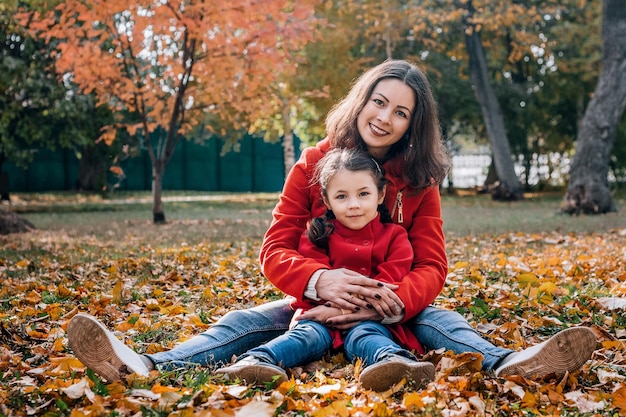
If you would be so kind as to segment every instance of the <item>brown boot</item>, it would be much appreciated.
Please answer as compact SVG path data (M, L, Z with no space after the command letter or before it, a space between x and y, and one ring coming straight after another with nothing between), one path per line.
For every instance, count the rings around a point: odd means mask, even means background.
M364 388L380 392L385 391L405 378L407 382L415 384L414 388L418 389L422 388L434 379L434 365L429 362L421 362L397 355L389 355L383 359L363 369L359 377L359 381Z
M590 329L585 327L574 327L562 331L554 335L549 339L539 344L518 352L513 353L506 357L495 371L495 376L510 375L519 375L530 378L541 378L550 374L561 376L568 372L579 369L592 355L596 347L596 340L594 332Z
M274 382L279 385L283 382L288 380L288 376L284 370L278 366L264 361L254 356L248 356L231 365L216 370L215 374L226 374L231 380L239 378L246 381L246 383L254 385L261 385Z
M151 371L139 355L119 340L100 322L95 317L85 314L79 313L70 320L67 329L69 344L76 357L86 366L94 371L109 382L116 381L133 372L146 377Z

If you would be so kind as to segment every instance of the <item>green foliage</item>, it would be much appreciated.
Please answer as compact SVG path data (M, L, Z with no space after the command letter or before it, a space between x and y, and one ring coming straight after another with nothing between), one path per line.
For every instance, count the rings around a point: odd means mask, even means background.
M19 31L12 20L13 11L8 4L3 4L0 20L0 33L2 37L0 69L0 100L3 111L0 117L0 160L9 160L21 166L26 166L32 159L34 151L42 145L54 149L58 146L68 146L75 142L82 142L86 139L80 136L76 137L76 131L70 131L66 125L73 115L83 113L88 103L68 95L67 91L46 68L54 61L45 51L45 41L36 41Z
M111 112L105 107L97 107L94 98L89 95L80 94L66 78L58 79L51 69L55 59L52 53L54 44L28 36L14 21L17 11L16 4L2 3L0 7L0 35L3 41L0 47L0 137L0 169L3 162L9 161L18 166L28 168L38 150L68 148L73 150L82 163L80 177L77 181L81 189L100 190L107 185L107 170L121 150L124 143L112 148L96 143L100 128L111 119ZM29 7L37 7L37 2L30 2Z

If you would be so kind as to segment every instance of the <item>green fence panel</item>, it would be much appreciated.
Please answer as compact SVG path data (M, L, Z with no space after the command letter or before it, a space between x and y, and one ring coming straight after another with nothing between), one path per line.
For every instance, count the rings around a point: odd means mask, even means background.
M68 149L62 149L54 151L42 149L37 151L32 162L27 169L19 167L9 162L3 163L3 171L8 174L10 191L35 192L67 190L76 188L77 181L79 170L79 163L73 151Z
M126 159L121 165L121 166L124 171L124 177L118 185L118 189L130 191L151 190L151 177L152 169L150 160L147 151L144 150L136 157ZM113 181L117 181L115 178Z
M246 136L240 141L239 151L230 151L223 155L221 153L224 142L221 138L211 137L202 143L191 140L181 140L178 145L166 169L163 181L163 189L171 190L254 192L273 192L281 190L284 182L284 165L282 143L267 143L260 138ZM73 151L69 149L52 151L43 149L38 151L28 169L22 169L6 161L2 170L8 174L10 192L35 192L76 190L78 181L80 162ZM109 178L110 184L117 184L117 189L132 191L152 190L152 166L147 150L142 150L138 156L127 159L121 163L125 176L121 181L111 174ZM299 154L300 140L294 137L297 158Z
M197 143L193 141L186 141L180 150L182 155L181 168L183 179L183 189L199 191L212 191L217 189L218 180L216 167L218 163L220 142L217 138L212 138L203 143Z

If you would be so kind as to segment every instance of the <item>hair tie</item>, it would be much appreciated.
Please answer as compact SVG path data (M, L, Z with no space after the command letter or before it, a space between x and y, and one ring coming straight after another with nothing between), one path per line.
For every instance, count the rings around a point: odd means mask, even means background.
M375 163L377 170L380 175L383 175L382 172L381 168L378 163L374 158L371 158L371 160Z

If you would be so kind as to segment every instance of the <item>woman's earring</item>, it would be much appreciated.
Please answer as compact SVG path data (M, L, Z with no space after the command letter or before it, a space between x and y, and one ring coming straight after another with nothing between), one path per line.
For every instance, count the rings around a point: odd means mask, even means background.
M405 141L409 142L409 148L412 148L413 146L413 145L410 141L410 136L408 132L406 132L403 138Z

